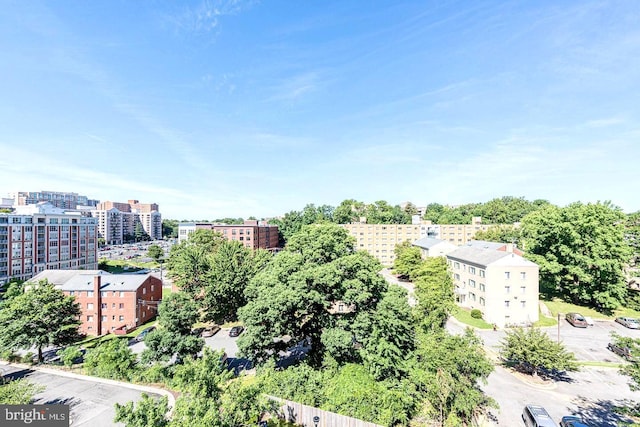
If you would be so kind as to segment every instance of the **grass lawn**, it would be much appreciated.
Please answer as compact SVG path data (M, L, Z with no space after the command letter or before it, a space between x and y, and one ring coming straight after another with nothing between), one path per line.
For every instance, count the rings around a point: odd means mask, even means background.
M165 298L172 293L172 289L168 287L163 287L162 290L162 296L163 300Z
M539 320L532 325L535 327L548 327L557 325L557 319L554 317L546 317L541 314L539 316Z
M560 313L564 314L572 312L577 312L585 316L595 319L603 319L612 320L619 316L625 316L629 317L640 318L640 312L627 308L622 307L615 311L613 315L609 316L599 312L591 308L568 303L558 299L552 301L542 300L556 318L559 312Z
M460 307L455 307L455 308L452 314L454 318L456 318L459 322L481 329L492 329L494 326L486 322L482 319L476 319L470 316L470 311Z
M578 365L583 366L605 367L618 368L618 369L624 366L623 364L619 363L612 362L590 361L577 361Z
M127 260L112 260L104 258L99 261L105 262L107 266L108 272L115 274L133 272L140 270L147 269L159 268L160 264L154 261L144 262L138 262L133 259Z

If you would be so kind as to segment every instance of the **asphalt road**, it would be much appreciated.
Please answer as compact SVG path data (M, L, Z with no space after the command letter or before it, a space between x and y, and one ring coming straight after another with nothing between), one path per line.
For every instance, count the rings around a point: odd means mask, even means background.
M66 404L70 405L71 426L100 427L125 426L121 423L114 423L115 412L114 403L124 404L129 401L137 401L141 399L142 392L130 388L50 374L38 371L26 370L19 367L5 365L1 367L5 376L15 378L25 378L35 383L40 384L46 387L44 391L39 393L35 397L34 404Z

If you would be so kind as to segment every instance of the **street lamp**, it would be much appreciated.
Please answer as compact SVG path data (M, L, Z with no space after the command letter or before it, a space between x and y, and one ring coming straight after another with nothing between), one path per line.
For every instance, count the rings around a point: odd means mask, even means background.
M318 423L320 422L320 418L319 416L315 416L313 417L314 427L318 427Z

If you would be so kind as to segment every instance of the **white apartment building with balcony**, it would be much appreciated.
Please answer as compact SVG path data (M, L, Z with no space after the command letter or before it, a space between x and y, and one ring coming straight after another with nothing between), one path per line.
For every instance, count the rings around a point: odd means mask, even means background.
M460 306L470 309L477 309L482 312L484 320L500 327L520 325L530 325L538 320L539 312L538 304L539 288L539 266L515 253L508 251L512 248L504 244L499 250L465 246L461 247L447 254L447 260L453 279L457 301Z
M93 270L97 269L97 219L83 216L78 212L67 212L44 201L34 205L17 206L14 213L0 213L0 283L5 283L12 279L27 280L43 270L72 269L80 269Z

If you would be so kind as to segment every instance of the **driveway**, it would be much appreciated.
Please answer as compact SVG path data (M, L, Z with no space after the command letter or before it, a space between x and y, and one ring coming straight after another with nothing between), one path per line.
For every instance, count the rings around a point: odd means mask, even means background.
M112 422L115 416L115 403L124 404L129 401L139 401L143 392L128 385L121 385L114 381L99 379L88 380L69 376L74 375L65 372L57 373L52 373L53 370L33 370L20 366L1 364L1 370L5 377L18 378L23 378L46 387L45 390L36 395L34 403L39 404L70 404L70 418L73 426L99 427L124 426L124 424ZM149 396L161 397L148 391Z
M397 285L407 290L408 294L408 300L410 306L415 306L417 302L415 298L414 290L414 286L412 282L402 281L398 280L396 276L394 276L388 268L385 268L380 271L380 273L385 279L388 283Z

